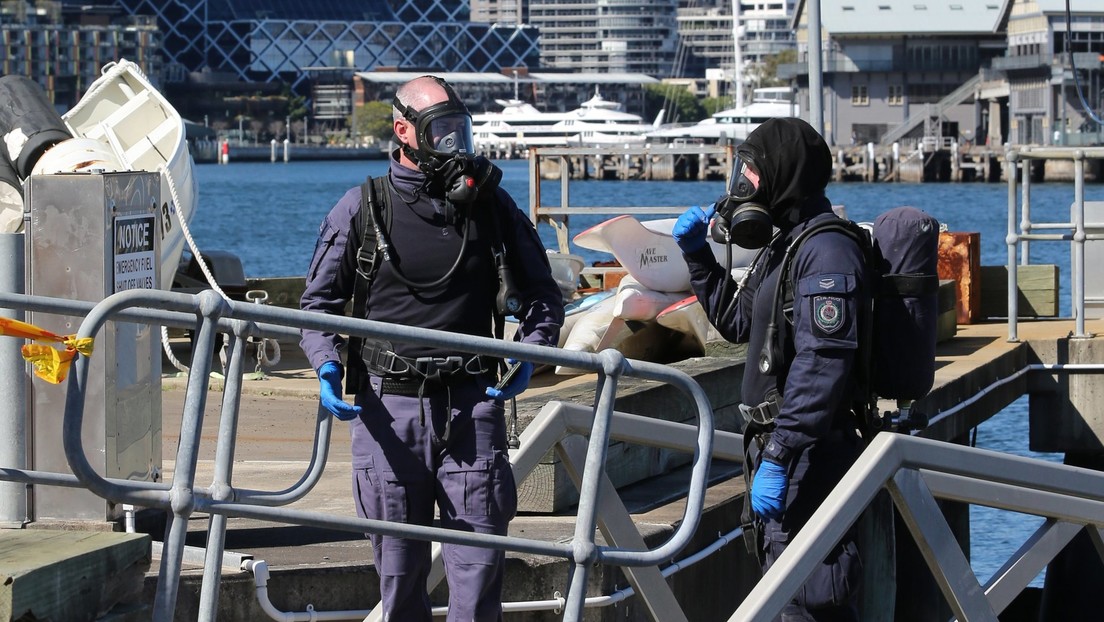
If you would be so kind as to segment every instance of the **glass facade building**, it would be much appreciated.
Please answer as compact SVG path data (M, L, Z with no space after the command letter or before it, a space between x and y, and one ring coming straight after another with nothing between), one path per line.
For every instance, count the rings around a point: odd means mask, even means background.
M469 22L469 2L453 0L225 0L115 0L131 15L154 15L162 31L167 81L185 80L186 74L206 69L229 74L248 82L286 82L298 90L299 83L308 79L307 68L348 68L371 70L382 67L481 72L516 66L536 66L539 62L537 31L531 27Z

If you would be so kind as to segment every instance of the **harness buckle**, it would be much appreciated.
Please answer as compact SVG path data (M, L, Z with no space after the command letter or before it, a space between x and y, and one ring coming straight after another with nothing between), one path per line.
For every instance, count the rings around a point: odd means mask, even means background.
M780 411L780 399L772 399L754 406L750 406L743 404L739 404L738 407L744 419L745 426L753 423L759 426L766 428L773 426L776 418Z
M442 377L450 377L464 370L464 362L462 356L450 356L445 358L433 357L420 357L414 360L413 369L421 376L431 381L440 381Z

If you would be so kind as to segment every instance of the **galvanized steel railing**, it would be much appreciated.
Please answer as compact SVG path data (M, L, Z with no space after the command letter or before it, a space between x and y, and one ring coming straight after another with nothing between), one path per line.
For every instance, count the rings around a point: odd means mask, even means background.
M1090 148L1028 148L1006 152L1008 188L1008 218L1006 243L1008 247L1008 315L1009 341L1017 341L1018 290L1017 263L1028 264L1030 240L1069 241L1071 248L1071 291L1075 328L1073 336L1079 338L1089 337L1085 330L1085 241L1090 240L1104 240L1104 233L1087 233L1086 228L1104 229L1104 223L1086 223L1084 191L1085 175L1085 160L1090 159L1104 159L1104 147ZM1035 223L1031 221L1031 167L1034 160L1072 160L1074 168L1074 195L1071 212L1071 222L1051 223ZM1017 177L1022 178L1022 214L1017 222ZM1031 233L1035 230L1057 230L1061 233ZM1017 258L1017 244L1022 244L1023 258Z
M941 591L958 620L997 622L998 616L1083 527L1102 552L1104 546L1104 473L1085 469L899 434L881 433L874 440L731 617L729 622L755 622L773 620L884 486L922 552ZM935 501L939 498L1042 516L1047 519L985 584L981 585Z
M197 511L211 515L200 608L202 619L215 619L227 517L237 517L523 552L565 559L573 563L563 619L581 620L590 565L601 563L630 567L657 566L675 555L688 544L701 519L713 445L713 411L703 390L689 375L664 365L627 359L614 349L593 354L246 303L225 300L210 290L193 295L151 290L135 290L114 294L89 309L86 303L0 294L0 305L39 311L86 315L77 336L94 337L110 319L195 329L193 365L189 376L172 484L103 478L87 460L81 437L89 359L77 358L68 383L63 432L63 446L73 475L0 468L0 479L29 483L83 487L115 503L163 509L169 512L152 618L159 621L173 619L189 518ZM316 424L316 440L310 465L298 483L284 491L257 491L234 488L231 480L245 341L250 335L296 335L305 328L571 367L598 373L597 397L581 481L575 537L566 543L462 532L434 527L401 524L274 507L302 498L317 482L324 468L332 418L320 407ZM651 550L633 550L596 544L597 511L618 381L623 375L662 382L683 390L697 410L696 441L683 519L667 541ZM201 429L218 333L228 333L230 355L215 464L215 482L209 487L197 487L195 480Z

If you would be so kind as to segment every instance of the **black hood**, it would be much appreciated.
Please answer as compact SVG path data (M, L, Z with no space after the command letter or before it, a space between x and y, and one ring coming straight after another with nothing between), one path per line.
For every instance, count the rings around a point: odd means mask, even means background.
M784 222L792 219L794 208L799 208L811 199L822 197L831 176L833 164L831 151L822 137L810 124L798 118L777 118L768 120L757 127L737 149L738 153L745 154L758 169L761 177L760 185L765 186L766 193L763 199L776 225L784 227Z

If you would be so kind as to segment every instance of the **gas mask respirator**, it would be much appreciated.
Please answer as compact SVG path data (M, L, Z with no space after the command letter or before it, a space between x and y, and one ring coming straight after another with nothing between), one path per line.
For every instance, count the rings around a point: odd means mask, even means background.
M726 195L717 202L716 215L711 228L711 235L714 241L723 244L735 244L741 247L752 250L762 248L768 244L773 235L774 224L770 215L767 203L769 192L761 173L751 160L749 153L737 151L736 160Z
M480 193L493 192L501 180L502 172L485 157L475 155L471 116L467 108L448 84L438 78L438 82L448 94L447 100L417 111L405 105L396 98L392 105L415 127L416 148L402 144L403 153L416 164L432 183L443 189L445 198L454 203L460 204L473 202Z

